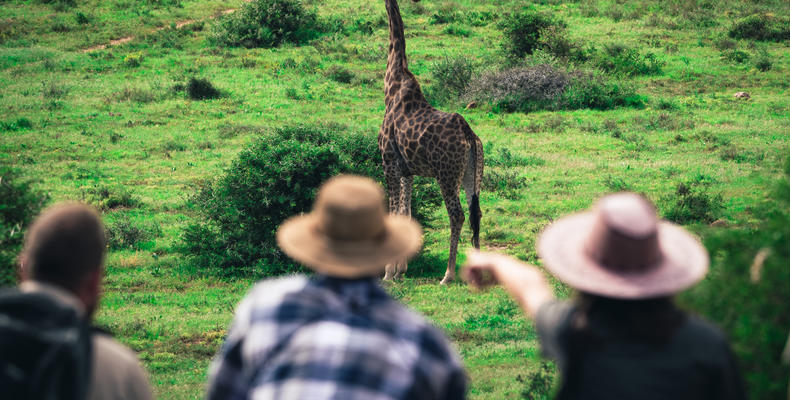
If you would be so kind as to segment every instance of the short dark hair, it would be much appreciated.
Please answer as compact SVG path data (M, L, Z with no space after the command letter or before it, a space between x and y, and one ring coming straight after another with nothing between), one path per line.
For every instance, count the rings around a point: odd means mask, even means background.
M22 257L29 277L35 280L54 284L74 291L90 273L102 267L106 248L106 239L103 225L99 214L92 208L83 204L72 203L57 205L46 210L36 219L27 233Z

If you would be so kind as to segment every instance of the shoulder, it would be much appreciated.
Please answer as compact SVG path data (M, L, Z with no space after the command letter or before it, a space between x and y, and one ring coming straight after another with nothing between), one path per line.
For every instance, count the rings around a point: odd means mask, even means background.
M258 306L274 306L279 304L288 296L294 293L304 290L308 283L308 279L300 275L294 275L292 276L262 281L254 285L243 301L250 302Z
M137 399L146 400L152 398L151 391L145 372L140 364L136 354L131 350L117 342L107 335L98 333L92 335L93 351L93 375L90 399Z

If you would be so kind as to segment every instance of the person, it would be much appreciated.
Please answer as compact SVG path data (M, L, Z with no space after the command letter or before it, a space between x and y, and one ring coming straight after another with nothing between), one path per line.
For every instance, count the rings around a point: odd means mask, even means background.
M561 376L558 399L745 399L745 391L730 347L723 333L708 323L679 309L672 300L672 295L699 282L707 272L708 257L704 248L693 236L677 225L658 219L654 206L643 197L632 193L620 193L601 198L593 210L565 217L548 227L539 237L538 253L547 269L559 279L578 291L580 296L570 301L558 301L543 274L535 267L500 254L470 253L463 277L480 289L499 282L530 317L534 319L543 354L556 360Z
M38 385L61 393L55 393L56 398L118 399L147 400L152 398L151 390L145 374L133 352L114 341L108 335L80 327L87 327L99 303L106 243L104 228L98 213L88 206L74 203L57 205L43 212L34 222L28 232L20 259L20 283L18 291L3 293L5 299L15 299L18 306L6 308L4 315L23 320L39 329L29 334L38 338L52 338L85 337L84 344L78 339L73 342L76 348L57 365L45 366L45 361L34 360L39 371L54 367L60 370L38 381ZM47 379L61 379L65 376L85 382L67 382L67 389L58 388L60 384ZM8 361L15 351L6 350L0 357L1 361ZM2 344L10 346L9 337L4 335ZM11 363L4 362L4 372L9 371ZM33 350L20 346L16 352ZM76 330L67 331L69 324L76 326ZM72 319L79 322L60 323ZM28 378L32 379L38 374L31 374ZM76 389L83 385L85 390ZM84 367L86 372L78 373ZM47 345L53 344L44 340Z
M460 360L443 334L424 319L390 297L377 283L387 263L410 258L421 248L421 227L406 216L387 215L384 206L384 194L380 186L368 178L342 175L326 181L318 193L311 213L290 218L277 230L277 244L284 253L313 270L312 278L298 275L259 282L239 305L225 341L210 368L207 399L460 399L465 397L466 378Z

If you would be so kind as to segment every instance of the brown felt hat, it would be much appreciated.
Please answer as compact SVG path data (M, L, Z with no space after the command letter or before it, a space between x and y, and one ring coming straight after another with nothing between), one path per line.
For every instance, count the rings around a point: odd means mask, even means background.
M641 299L669 295L690 287L704 277L708 268L708 256L706 250L695 237L679 226L657 218L655 207L644 197L631 193L620 193L601 198L592 211L577 214L562 218L544 230L538 240L538 252L548 270L561 280L577 290L607 297L627 299Z
M277 244L286 254L316 271L327 275L348 278L374 276L384 271L386 264L411 258L420 248L422 243L422 231L419 225L408 217L388 214L385 209L383 189L371 179L357 176L341 175L326 182L318 192L312 211L308 214L293 217L284 222L277 231Z

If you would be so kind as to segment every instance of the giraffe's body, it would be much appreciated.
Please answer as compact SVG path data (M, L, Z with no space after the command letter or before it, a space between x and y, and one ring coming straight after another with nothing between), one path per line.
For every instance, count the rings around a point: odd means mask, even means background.
M479 194L483 168L483 151L481 142L461 115L439 111L430 106L422 94L419 83L407 67L402 20L396 0L385 0L390 26L390 43L385 82L385 116L378 138L389 197L389 212L410 215L413 176L436 177L451 221L450 251L447 270L442 283L451 282L455 276L457 247L464 218L458 195L460 187L463 183L467 198L473 235L472 240L474 247L479 248L479 225L481 214L479 204ZM385 279L394 279L406 272L406 262L387 266Z

